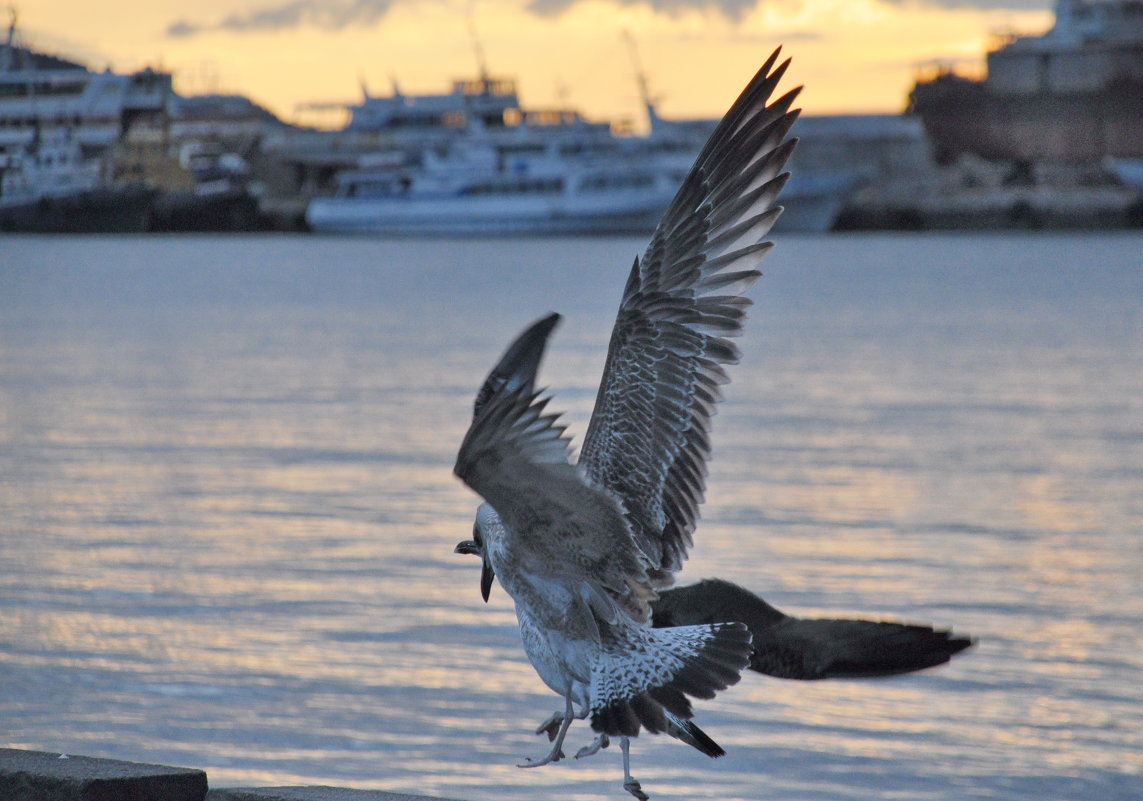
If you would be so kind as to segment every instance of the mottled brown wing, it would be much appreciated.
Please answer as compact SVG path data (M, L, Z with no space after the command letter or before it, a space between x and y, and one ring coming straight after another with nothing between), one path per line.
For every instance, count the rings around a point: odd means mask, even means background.
M487 390L461 446L454 469L455 474L493 507L505 525L521 568L532 574L558 580L582 582L592 602L610 598L601 612L605 617L617 606L638 622L649 622L651 591L642 554L636 549L622 507L609 492L589 484L570 462L570 445L557 414L544 413L548 399L532 391L546 338L554 323L539 322L520 335L498 367L500 378L484 383Z
M760 275L758 267L772 244L763 241L782 209L774 204L789 175L782 170L796 142L787 135L799 112L790 110L798 89L767 104L789 61L775 68L776 50L721 121L659 224L642 259L633 266L612 333L606 365L579 463L593 483L613 493L624 505L636 543L646 557L655 586L668 586L687 555L705 488L706 463L711 453L710 424L722 385L728 381L725 366L737 362L740 354L729 338L740 335L749 301L741 295Z

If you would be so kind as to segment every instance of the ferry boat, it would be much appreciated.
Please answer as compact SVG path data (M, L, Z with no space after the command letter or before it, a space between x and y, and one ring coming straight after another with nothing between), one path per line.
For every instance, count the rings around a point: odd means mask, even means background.
M12 231L129 231L242 230L258 226L257 187L241 154L226 149L233 140L253 149L263 127L277 121L267 111L222 95L182 99L174 93L171 73L147 69L125 74L93 71L77 63L18 44L14 12L5 39L0 42L0 168L3 172L0 228Z
M408 96L395 89L390 97L376 97L365 91L362 103L349 107L352 116L344 134L371 135L374 147L334 173L332 190L311 198L304 217L309 228L320 233L449 234L650 233L664 212L717 121L676 121L659 118L652 103L644 97L651 128L647 135L635 135L604 122L589 121L573 109L532 110L521 107L513 80L492 77L482 68L478 79L454 81L450 93ZM797 170L782 195L787 208L778 225L787 231L828 231L861 177L851 170Z
M114 173L112 153L123 132L133 125L162 115L171 89L171 75L148 70L127 74L91 71L76 63L18 45L16 35L16 16L13 11L5 39L0 42L0 230L39 232L130 232L146 230L154 191L129 178L121 180Z
M37 135L53 136L66 131L86 153L100 153L113 146L124 132L137 121L162 115L172 91L172 79L169 73L146 69L128 74L92 71L80 64L52 55L35 51L16 42L17 17L13 11L4 42L0 42L0 147L30 144Z
M618 147L608 156L568 152L575 142L550 143L540 150L487 142L464 141L442 150L428 150L418 164L396 163L380 164L339 172L334 195L312 199L306 211L306 221L311 230L321 233L416 234L523 234L650 233L666 209L694 160L689 153L661 154L637 147ZM856 174L819 171L802 174L795 172L782 196L787 209L777 224L785 231L828 231L860 179Z
M314 198L305 213L309 228L318 232L409 234L442 233L534 233L645 232L652 229L684 177L688 165L670 164L629 153L626 158L612 160L570 151L580 145L573 141L522 144L484 141L457 141L444 148L426 150L416 164L370 166L338 173L334 196Z

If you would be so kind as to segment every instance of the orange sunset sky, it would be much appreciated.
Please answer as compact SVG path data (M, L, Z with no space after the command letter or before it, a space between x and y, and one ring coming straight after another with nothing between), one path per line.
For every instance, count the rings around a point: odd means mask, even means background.
M721 114L766 55L779 43L794 61L787 85L806 84L801 103L807 113L899 112L915 77L925 64L956 62L979 70L985 50L1001 32L1040 33L1051 25L1053 0L478 0L145 0L23 0L16 6L23 43L78 60L93 68L126 71L150 65L174 71L177 89L186 94L216 91L245 94L290 121L337 123L297 109L309 101L358 101L362 82L377 94L389 92L394 78L407 93L443 91L450 80L477 72L471 28L477 32L491 74L516 77L524 106L572 105L594 119L639 118L640 109L632 57L623 32L631 34L661 114L667 117L711 117Z

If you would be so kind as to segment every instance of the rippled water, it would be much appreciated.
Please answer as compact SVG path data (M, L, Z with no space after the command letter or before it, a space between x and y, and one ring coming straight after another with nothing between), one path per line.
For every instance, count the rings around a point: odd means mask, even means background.
M623 799L618 751L525 772L514 764L547 748L530 730L560 704L526 664L504 593L480 602L477 563L451 551L469 533L475 500L449 473L477 385L512 335L546 310L564 312L542 376L582 435L625 271L641 244L631 239L381 241L286 237L2 239L0 243L0 745L203 767L214 786L326 783L484 799ZM719 575L747 585L790 612L922 619L979 637L978 646L945 668L893 680L795 683L753 675L699 710L699 723L730 752L717 762L666 738L638 738L632 770L655 799L1139 799L1143 783L1143 236L995 236L782 236L761 280L740 366L716 424L711 490L685 579ZM569 736L572 750L591 739L582 723Z

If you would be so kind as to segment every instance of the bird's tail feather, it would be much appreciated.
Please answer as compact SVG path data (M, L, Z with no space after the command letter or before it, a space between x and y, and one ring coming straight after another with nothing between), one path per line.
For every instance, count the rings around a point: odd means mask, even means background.
M667 731L670 735L695 748L708 756L715 758L725 756L725 750L691 720L681 720L667 713L668 725Z
M627 630L623 641L609 648L593 668L591 708L593 730L613 736L635 736L642 727L651 733L668 732L711 756L721 755L722 749L689 720L694 714L688 697L706 699L738 681L749 660L751 649L750 632L737 622L658 629L635 628Z

